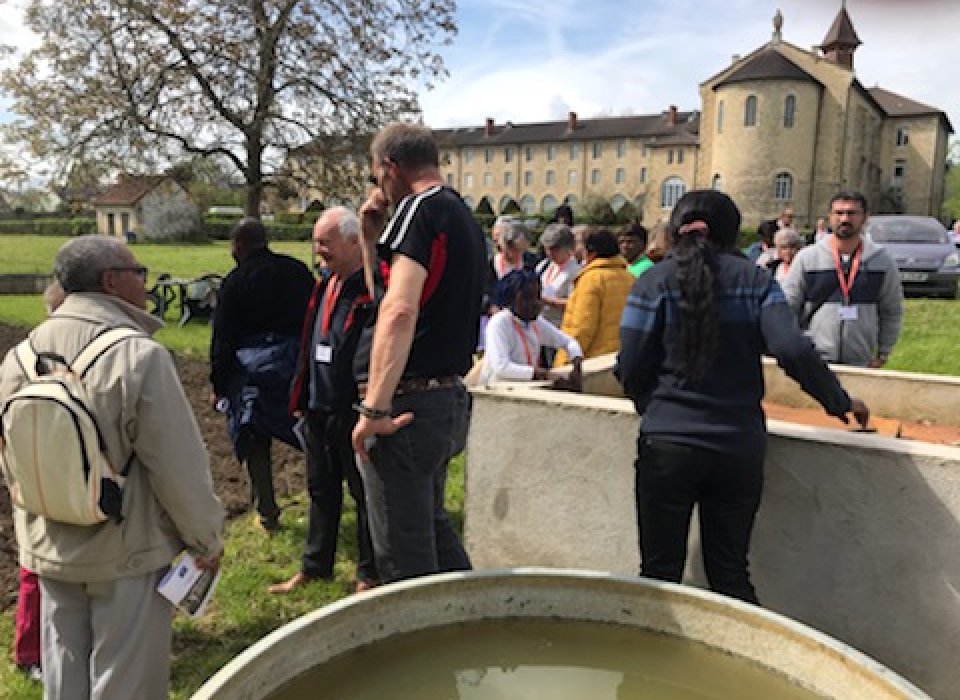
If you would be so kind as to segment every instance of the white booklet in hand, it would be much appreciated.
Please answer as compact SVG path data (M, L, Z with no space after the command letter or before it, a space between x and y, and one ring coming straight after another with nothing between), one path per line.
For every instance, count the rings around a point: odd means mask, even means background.
M215 571L200 569L192 555L184 550L174 561L158 585L157 591L176 606L194 618L202 615L213 593L220 576L219 566Z

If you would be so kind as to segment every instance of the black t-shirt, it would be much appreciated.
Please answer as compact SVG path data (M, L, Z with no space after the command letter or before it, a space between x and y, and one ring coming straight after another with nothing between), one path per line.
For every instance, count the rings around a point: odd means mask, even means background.
M398 254L410 258L427 270L411 352L403 374L405 378L463 375L470 369L476 344L486 278L486 249L482 231L457 193L449 188L438 185L402 200L377 243L380 257L389 262Z

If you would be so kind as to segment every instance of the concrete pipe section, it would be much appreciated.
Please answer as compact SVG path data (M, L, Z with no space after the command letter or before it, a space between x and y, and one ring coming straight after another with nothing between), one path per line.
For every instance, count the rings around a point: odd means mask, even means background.
M830 698L882 700L930 698L922 691L857 650L782 615L694 588L596 572L529 568L436 575L395 584L345 599L304 616L271 633L226 665L193 696L194 700L330 698L401 698L516 699L533 698L606 700L740 698Z

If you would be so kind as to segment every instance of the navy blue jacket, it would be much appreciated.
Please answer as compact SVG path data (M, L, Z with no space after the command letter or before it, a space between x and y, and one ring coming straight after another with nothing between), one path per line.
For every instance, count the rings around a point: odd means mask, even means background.
M671 256L638 278L631 291L621 319L621 346L617 372L626 393L643 415L641 429L644 435L729 453L749 453L765 448L766 434L764 415L760 403L764 393L761 354L776 356L779 365L832 415L842 417L851 409L850 399L809 340L800 330L777 282L768 273L738 254L719 254L715 266L715 307L719 322L719 337L714 362L703 379L693 382L681 373L683 353L680 331L679 290L676 261Z

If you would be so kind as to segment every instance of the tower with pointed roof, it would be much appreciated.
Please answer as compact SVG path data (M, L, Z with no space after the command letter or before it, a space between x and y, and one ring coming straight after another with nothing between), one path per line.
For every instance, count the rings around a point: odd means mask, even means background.
M857 48L862 43L858 37L846 8L846 2L843 0L839 11L820 46L826 60L851 71L853 70L853 55Z

